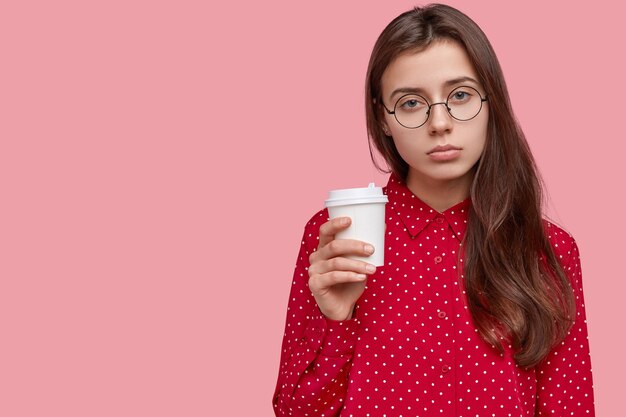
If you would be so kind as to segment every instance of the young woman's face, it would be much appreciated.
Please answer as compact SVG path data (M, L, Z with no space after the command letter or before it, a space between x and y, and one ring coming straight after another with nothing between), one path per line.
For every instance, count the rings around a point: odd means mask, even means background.
M474 174L473 167L480 158L486 141L488 118L488 102L482 102L479 113L471 120L461 121L452 117L443 104L438 104L432 107L425 123L418 128L410 129L399 124L394 115L385 113L384 126L392 137L399 153L409 166L409 176L412 181L443 185L450 182L461 182L469 186ZM478 77L463 47L453 41L440 41L434 43L423 51L401 54L387 67L382 76L382 92L383 102L387 109L393 111L395 106L396 111L401 120L414 118L421 105L424 118L428 104L445 102L453 91L449 104L463 107L471 94L476 95L476 91L469 89L454 90L462 86L472 87L485 97L484 89L478 82ZM434 147L450 145L458 149L441 152L433 152ZM414 95L406 96L408 89L426 99L428 103L423 102ZM480 100L479 96L470 100ZM406 97L398 102L402 95Z

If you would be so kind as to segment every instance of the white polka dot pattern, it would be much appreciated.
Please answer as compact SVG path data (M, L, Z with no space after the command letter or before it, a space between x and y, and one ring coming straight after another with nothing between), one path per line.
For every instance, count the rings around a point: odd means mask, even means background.
M278 381L274 398L276 416L512 416L517 417L543 415L570 416L594 416L592 381L579 255L575 240L559 227L546 221L546 228L556 253L571 280L577 303L577 320L566 338L536 369L523 369L514 364L512 347L506 343L503 356L481 339L471 319L462 285L461 260L457 261L471 203L468 199L439 214L418 198L392 174L384 193L388 194L385 266L368 278L366 289L356 306L354 319L344 321L331 321L322 316L308 288L308 256L318 245L319 226L328 220L327 210L320 211L307 223L294 275L288 308Z

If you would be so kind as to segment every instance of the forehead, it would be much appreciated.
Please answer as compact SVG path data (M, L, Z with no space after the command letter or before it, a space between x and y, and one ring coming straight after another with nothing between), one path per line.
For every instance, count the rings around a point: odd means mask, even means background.
M382 75L381 84L383 97L388 97L394 89L409 87L419 88L431 94L435 94L441 91L446 81L468 76L478 80L476 72L464 48L455 41L439 41L432 44L426 49L416 52L406 52L399 55L389 64Z

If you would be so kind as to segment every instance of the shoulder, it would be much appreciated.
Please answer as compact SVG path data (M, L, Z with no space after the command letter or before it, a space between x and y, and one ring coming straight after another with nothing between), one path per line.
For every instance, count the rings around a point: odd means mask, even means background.
M560 263L564 266L569 264L572 257L571 255L578 256L578 247L573 235L558 225L544 218L543 221L544 229L556 256Z

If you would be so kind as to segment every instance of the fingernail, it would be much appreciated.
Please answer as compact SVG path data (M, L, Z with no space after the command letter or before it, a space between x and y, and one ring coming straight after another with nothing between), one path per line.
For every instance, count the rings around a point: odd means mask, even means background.
M376 271L376 267L374 265L368 264L366 266L366 271L372 273Z
M367 276L364 274L357 274L356 277L359 280L365 280Z
M374 247L370 245L365 245L364 250L366 253L371 254L374 252Z
M341 219L340 223L341 225L345 225L348 224L349 220L349 219L345 217Z

